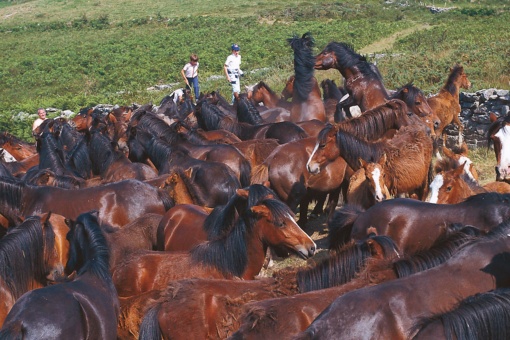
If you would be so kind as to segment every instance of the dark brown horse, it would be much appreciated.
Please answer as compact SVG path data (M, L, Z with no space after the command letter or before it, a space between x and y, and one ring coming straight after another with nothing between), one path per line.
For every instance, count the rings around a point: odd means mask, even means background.
M263 264L268 246L282 247L294 252L304 258L308 257L314 254L316 246L309 236L301 230L294 220L293 215L286 205L274 199L265 199L244 212L245 217L236 220L236 224L223 235L215 240L200 244L190 252L155 252L143 251L129 256L113 270L113 276L119 296L129 296L153 289L162 289L169 281L192 277L233 279L237 278L252 279L258 274Z
M351 239L360 240L364 239L372 232L382 235L390 236L404 253L414 253L419 250L428 248L447 230L449 225L453 223L459 223L473 225L485 231L490 230L500 223L510 218L510 207L508 203L510 199L510 194L485 193L473 196L459 204L434 204L410 199L398 198L381 202L365 211L351 206L345 206L337 211L329 227L330 246L337 247L347 242Z
M488 146L493 145L496 158L496 164L495 168L496 174L496 181L503 181L510 182L510 132L509 134L510 126L510 115L502 116L498 118L495 114L491 113L490 118L491 124L488 131Z
M412 328L417 319L425 315L432 315L452 308L459 300L474 294L488 291L496 288L507 287L510 283L510 268L508 264L508 258L510 222L504 222L495 228L488 236L481 238L469 245L466 245L446 262L438 266L410 276L375 286L353 291L338 298L325 310L314 321L306 331L295 338L298 339L327 338L346 339L372 338L399 339L413 337ZM371 327L365 327L369 319ZM439 287L431 290L430 287Z
M471 87L471 83L464 72L464 67L457 65L450 69L450 73L444 85L440 90L438 94L427 99L428 103L434 112L439 118L441 123L436 130L436 135L443 138L443 144L446 141L444 131L445 127L451 123L453 123L457 125L459 132L459 143L462 143L463 139L463 126L459 119L459 115L461 111L459 100L460 88L468 89Z
M0 214L4 215L13 225L23 217L50 211L72 219L76 218L85 211L98 210L101 224L107 224L114 227L120 227L147 213L157 213L163 215L165 211L173 205L166 192L145 183L134 180L128 180L90 188L70 190L53 187L34 187L12 180L0 179Z
M116 292L108 270L108 246L99 226L96 215L88 213L79 216L76 222L71 223L71 229L68 235L70 246L70 255L66 265L66 273L76 272L76 277L71 281L34 290L22 296L16 303L7 316L0 332L0 338L43 338L57 335L64 338L75 338L116 339L119 304Z
M363 139L339 129L336 133L332 134L330 129L325 129L318 135L316 146L307 163L307 169L313 174L319 173L322 166L340 157L344 158L348 165L354 170L358 170L360 166L359 158L369 162L378 162L384 165L384 169L388 175L384 178L387 187L393 195L408 193L416 193L420 199L425 196L429 181L429 171L431 167L432 151L433 147L431 138L421 125L411 125L402 128L390 139L385 139L374 142L367 142Z
M69 228L66 224L63 217L55 214L45 214L40 217L36 216L27 217L24 222L8 231L7 235L0 239L0 326L4 321L5 317L16 301L25 293L34 289L43 287L56 280L60 279L64 274L64 268L68 258L69 247L66 237Z
M338 70L345 79L345 89L349 95L349 99L343 102L343 106L358 105L362 112L376 107L385 103L389 98L388 94L383 84L382 78L379 72L375 70L375 66L367 62L366 58L355 52L352 47L345 43L331 42L326 46L322 52L315 57L315 69L321 70L325 70L333 68Z
M291 93L292 101L290 121L298 122L316 119L325 123L326 119L324 104L322 100L319 84L313 74L314 72L315 59L312 50L315 44L310 32L306 32L300 39L297 35L287 40L294 52L294 76L287 81L286 87L290 87L289 93ZM285 90L282 93L282 97L286 99Z

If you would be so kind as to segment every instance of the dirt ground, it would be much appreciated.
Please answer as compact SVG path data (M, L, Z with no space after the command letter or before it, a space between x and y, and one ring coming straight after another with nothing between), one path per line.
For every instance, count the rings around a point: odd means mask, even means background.
M293 254L286 258L275 258L271 267L262 269L258 277L266 277L271 276L274 272L287 267L304 267L308 265L312 265L323 259L327 253L328 246L327 235L328 232L327 227L327 215L325 213L319 216L309 216L307 225L305 230L315 242L317 246L317 251L314 256L306 260L304 260L298 256ZM311 211L309 206L309 208L309 214Z

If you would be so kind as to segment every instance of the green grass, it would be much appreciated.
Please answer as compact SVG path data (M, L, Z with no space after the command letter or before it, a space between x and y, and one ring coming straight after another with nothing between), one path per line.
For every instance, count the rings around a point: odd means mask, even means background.
M510 17L510 7L495 1L449 1L446 6L457 6L458 10L434 15L419 1L398 1L387 3L377 0L340 2L314 1L166 1L112 0L108 1L56 0L10 1L0 0L0 46L2 53L0 64L0 126L20 133L20 137L30 138L29 124L10 119L20 111L34 113L38 107L53 107L77 111L82 107L105 103L128 105L132 103L158 103L168 92L147 91L148 87L159 84L177 83L176 87L184 86L179 73L191 52L200 55L200 82L202 91L218 90L223 94L230 93L229 86L223 77L222 65L228 54L230 43L237 42L242 46L243 68L247 73L243 85L265 80L276 92L282 89L286 78L293 73L292 52L285 39L309 31L315 36L317 53L330 41L348 42L358 50L398 33L428 24L430 29L418 30L396 39L394 44L376 52L387 55L376 60L388 88L395 88L412 81L427 93L437 92L447 76L449 67L458 61L464 65L475 90L490 87L507 88L510 80L510 32L506 27ZM316 75L318 79L331 78L340 83L339 73L319 71Z

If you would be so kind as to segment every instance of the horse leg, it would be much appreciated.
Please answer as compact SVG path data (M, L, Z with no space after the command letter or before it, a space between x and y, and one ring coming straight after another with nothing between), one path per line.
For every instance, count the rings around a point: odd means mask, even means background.
M460 120L458 115L454 115L453 119L453 123L457 125L458 127L458 145L461 145L463 142L463 126Z

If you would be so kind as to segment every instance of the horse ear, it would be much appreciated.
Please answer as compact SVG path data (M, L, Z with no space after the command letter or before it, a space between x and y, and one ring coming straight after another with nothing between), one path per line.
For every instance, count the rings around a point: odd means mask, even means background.
M251 207L251 211L257 216L262 217L268 217L270 214L270 212L268 208L264 205L258 205Z
M183 172L186 177L191 178L193 174L193 170L191 167L187 169Z
M360 157L359 160L360 165L362 168L366 168L366 167L368 163Z
M494 112L490 112L489 117L491 123L496 121L498 118Z
M384 153L379 160L379 162L378 163L383 166L384 166L384 165L387 161L387 157L386 153Z
M244 198L248 199L249 193L249 191L245 189L237 189L236 192L237 195Z
M462 165L455 169L453 173L454 173L455 176L459 176L463 174L464 170L464 167L467 162L466 160Z

